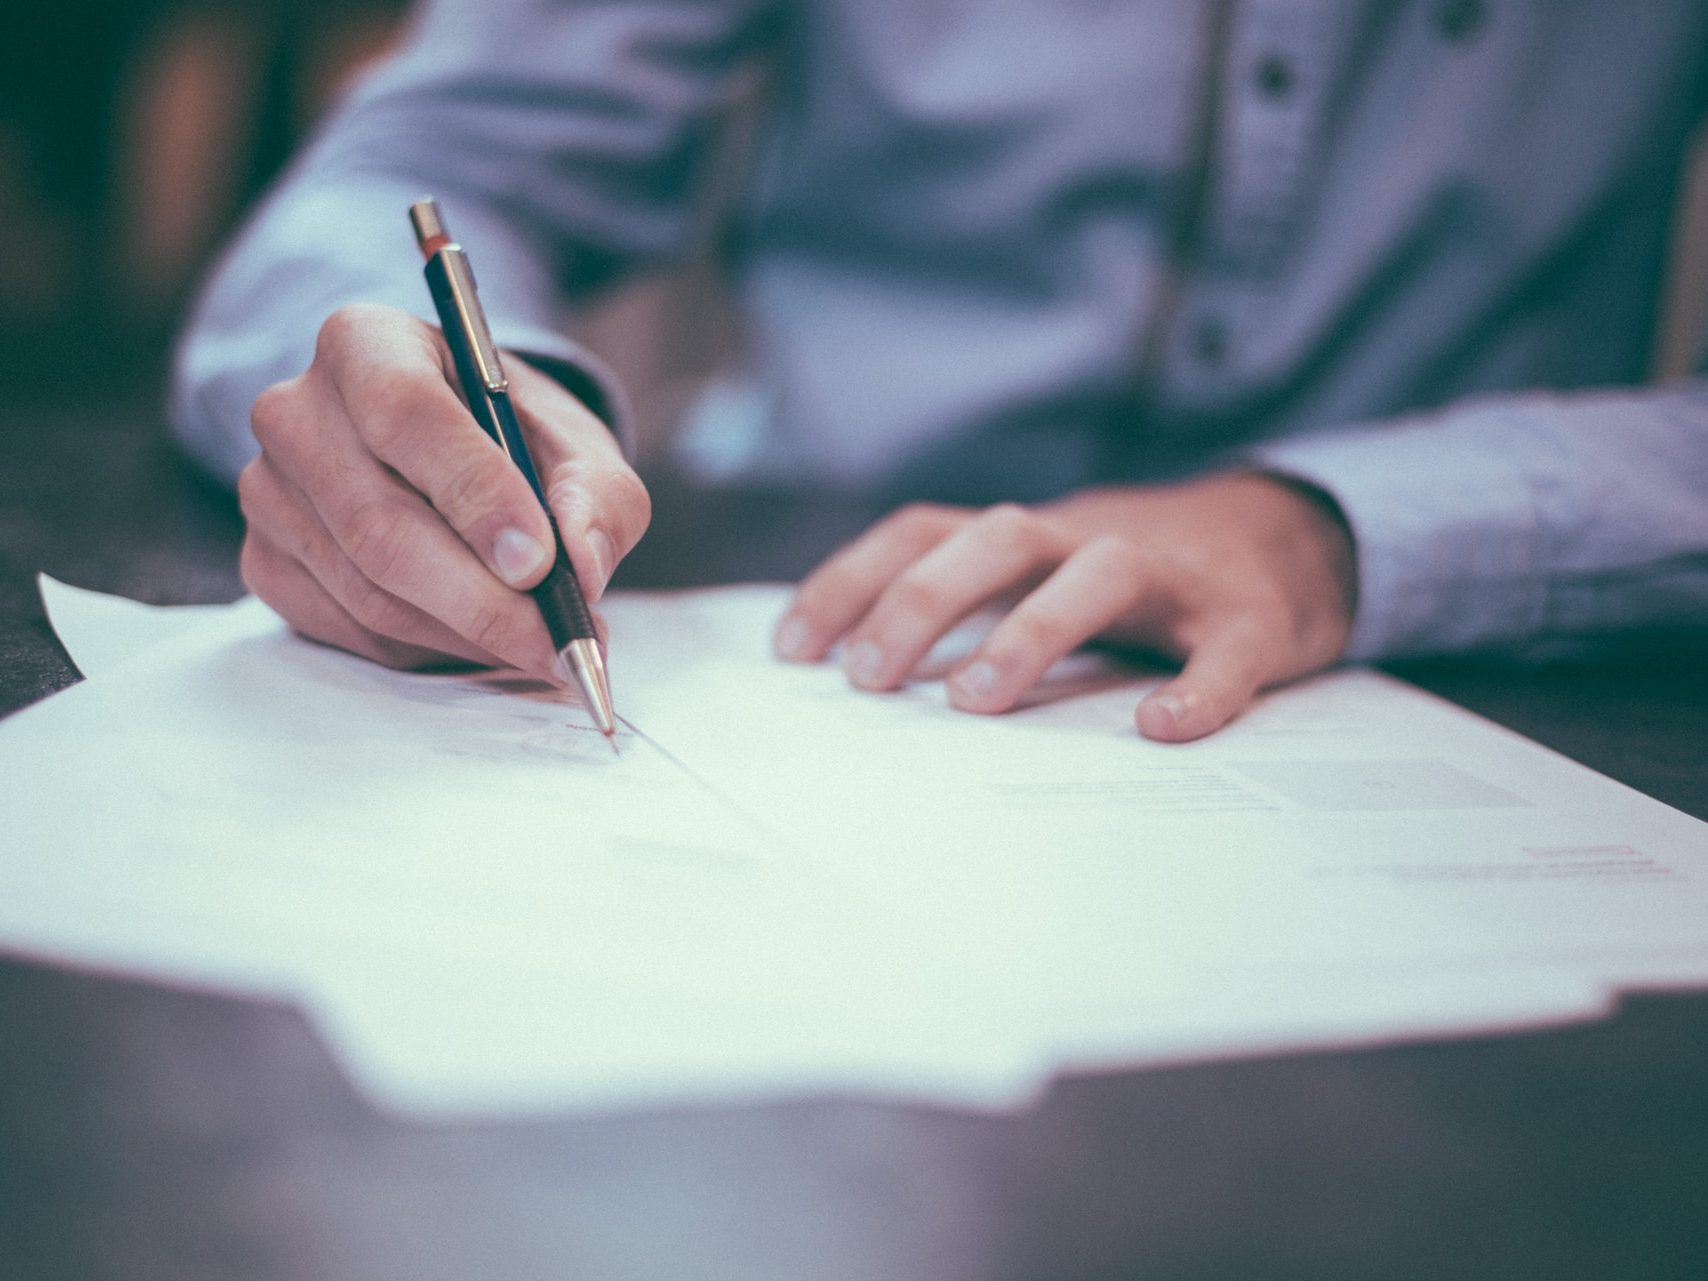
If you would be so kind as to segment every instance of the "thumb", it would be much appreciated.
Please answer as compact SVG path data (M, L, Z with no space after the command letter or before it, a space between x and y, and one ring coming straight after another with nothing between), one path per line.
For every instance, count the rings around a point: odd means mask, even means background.
M1163 742L1182 742L1198 739L1220 729L1246 709L1259 689L1274 679L1273 664L1265 636L1257 629L1228 627L1212 632L1190 652L1180 674L1142 699L1135 711L1136 727L1144 737Z

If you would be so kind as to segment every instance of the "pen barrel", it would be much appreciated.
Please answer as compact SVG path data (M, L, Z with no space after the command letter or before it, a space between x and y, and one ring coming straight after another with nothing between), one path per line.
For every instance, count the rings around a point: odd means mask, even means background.
M458 388L473 417L494 442L505 446L498 421L468 337L464 330L445 256L441 253L431 256L424 265L424 275L441 324L441 331L458 375Z
M562 651L571 641L597 639L597 631L542 483L506 388L489 383L483 375L483 361L477 350L485 320L471 321L471 313L478 313L478 304L473 297L472 275L460 255L445 249L430 255L423 269L468 408L482 429L502 448L534 494L551 525L555 559L545 578L529 592L539 608L555 650ZM486 363L497 369L496 353Z
M579 587L579 583L554 522L555 560L546 577L530 591L538 606L555 650L561 651L572 640L598 638L591 612Z

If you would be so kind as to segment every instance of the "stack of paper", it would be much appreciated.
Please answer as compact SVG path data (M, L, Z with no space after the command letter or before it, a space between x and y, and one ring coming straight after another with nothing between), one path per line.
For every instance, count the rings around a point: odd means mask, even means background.
M615 758L570 697L512 675L404 675L298 640L256 601L210 611L160 611L47 584L53 623L92 679L0 725L7 833L0 863L0 947L60 961L299 1000L316 1017L357 1082L383 1104L420 1113L562 1108L844 1089L987 1106L1024 1100L1055 1072L1533 1024L1595 1014L1621 986L1708 981L1708 827L1410 687L1366 671L1341 672L1269 696L1228 731L1193 745L1153 745L1131 729L1144 681L1086 658L1063 663L1033 707L998 719L957 714L932 682L883 698L851 692L837 669L774 663L766 637L788 593L774 586L612 599L606 606L623 751Z

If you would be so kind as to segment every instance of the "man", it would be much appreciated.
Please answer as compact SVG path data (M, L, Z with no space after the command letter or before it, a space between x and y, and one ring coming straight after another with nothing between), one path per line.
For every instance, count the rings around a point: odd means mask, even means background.
M989 600L1018 601L948 685L957 707L1002 711L1058 656L1097 635L1174 653L1184 666L1136 709L1141 733L1187 740L1222 726L1261 689L1345 659L1476 649L1529 650L1708 619L1708 387L1623 390L1643 377L1681 159L1708 97L1708 9L1693 0L1618 5L1597 0L1395 0L436 0L419 13L402 53L360 88L260 212L212 281L182 347L174 405L184 439L213 469L242 476L246 581L302 633L393 664L457 657L547 673L551 650L523 588L544 573L547 527L525 488L459 406L402 211L431 191L472 253L499 341L515 353L515 392L580 577L596 594L647 526L648 497L606 427L623 430L622 396L598 361L560 336L560 304L697 245L700 168L729 106L762 84L756 163L737 204L732 282L753 334L743 475L972 504L906 507L809 575L775 637L783 658L814 661L839 642L855 685L891 689L958 618Z

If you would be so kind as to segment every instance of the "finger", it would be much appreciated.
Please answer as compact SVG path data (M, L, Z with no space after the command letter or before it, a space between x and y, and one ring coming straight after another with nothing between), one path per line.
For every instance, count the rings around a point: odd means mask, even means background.
M308 500L262 455L239 476L239 499L253 536L304 566L308 578L366 633L419 650L485 666L501 665L501 660L411 604L377 586L359 570L322 525Z
M312 640L326 644L392 668L417 669L446 665L448 655L374 634L343 609L302 564L258 535L246 539L240 558L240 568L245 584L276 611L294 631Z
M601 597L618 563L635 547L651 522L651 500L645 485L623 457L617 441L606 424L553 380L514 357L505 364L512 374L515 407L555 520L586 598L592 603Z
M897 511L835 553L802 581L790 606L774 632L773 643L777 656L792 661L818 661L869 609L887 585L907 567L948 536L970 517L964 510L928 504L916 504Z
M1200 738L1223 727L1249 705L1256 692L1276 676L1273 656L1279 649L1283 639L1259 623L1243 621L1223 624L1190 650L1181 673L1140 701L1134 716L1138 730L1145 737L1161 741L1179 742Z
M366 450L416 489L490 571L512 587L528 587L542 578L551 561L552 537L545 513L520 471L480 426L454 389L455 372L441 338L423 323L385 308L343 308L323 325L317 353L346 416Z
M849 636L844 663L851 680L865 690L888 690L900 685L940 638L975 610L1006 591L1029 588L1062 559L1062 542L1043 521L1019 506L1005 503L985 510L969 520L893 578Z
M1163 588L1153 567L1141 551L1124 540L1103 537L1080 548L1001 620L982 644L951 676L947 684L951 704L963 710L984 713L1005 712L1059 660L1130 614Z
M329 411L311 427L268 425L258 401L255 420L264 449L284 477L292 482L351 562L369 582L436 619L501 662L549 680L552 669L551 647L536 605L498 579L425 499L370 452L340 413Z

